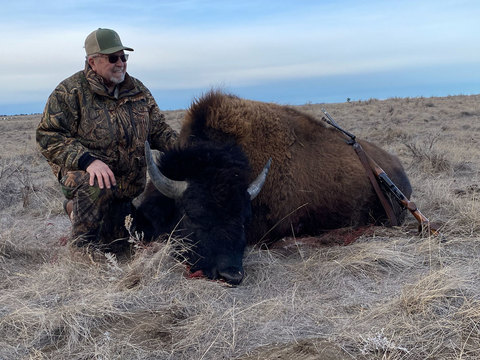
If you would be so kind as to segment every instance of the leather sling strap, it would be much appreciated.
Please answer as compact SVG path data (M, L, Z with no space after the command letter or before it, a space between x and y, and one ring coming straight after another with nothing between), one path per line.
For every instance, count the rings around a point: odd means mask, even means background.
M361 162L365 169L367 175L387 215L389 219L390 226L398 226L398 222L390 202L386 198L378 183L378 182L371 168L367 155L359 143L354 140L351 144L355 150Z

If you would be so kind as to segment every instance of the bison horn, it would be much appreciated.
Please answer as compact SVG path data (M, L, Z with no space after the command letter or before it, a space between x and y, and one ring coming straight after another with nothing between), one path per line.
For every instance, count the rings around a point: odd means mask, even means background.
M271 158L270 158L265 165L262 171L261 172L257 177L249 186L247 190L250 196L251 201L252 200L258 195L262 188L265 182L271 163Z
M147 167L147 171L153 184L154 184L158 191L159 191L165 196L174 199L180 198L188 186L188 183L185 181L178 181L172 180L163 175L154 161L152 152L149 145L148 141L145 141L145 155ZM155 160L159 161L158 156Z

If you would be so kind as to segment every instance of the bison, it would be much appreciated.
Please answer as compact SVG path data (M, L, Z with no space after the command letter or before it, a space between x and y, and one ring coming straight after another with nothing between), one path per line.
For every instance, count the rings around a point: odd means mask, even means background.
M292 107L243 99L216 91L211 91L193 103L186 115L180 133L178 146L154 161L147 145L147 162L151 181L147 186L136 212L139 227L151 238L176 228L176 233L188 243L186 257L192 272L201 270L209 279L223 279L232 284L240 283L244 275L242 261L245 245L272 242L288 235L316 235L328 229L386 222L386 215L352 146L347 145L343 135L312 117ZM385 171L407 197L412 194L410 183L399 159L367 141L359 141L365 150ZM392 205L399 222L403 221L405 212L395 201ZM266 176L269 159L271 159L271 169Z

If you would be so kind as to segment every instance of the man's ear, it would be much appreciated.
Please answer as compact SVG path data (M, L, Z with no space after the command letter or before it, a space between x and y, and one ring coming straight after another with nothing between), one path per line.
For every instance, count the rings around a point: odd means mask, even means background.
M95 59L93 57L89 57L88 59L88 63L92 68L95 72Z

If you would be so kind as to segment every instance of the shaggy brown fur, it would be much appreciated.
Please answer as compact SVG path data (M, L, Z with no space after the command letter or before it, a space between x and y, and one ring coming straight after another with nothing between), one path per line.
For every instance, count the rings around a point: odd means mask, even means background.
M247 100L213 91L193 103L187 114L180 135L180 145L184 146L202 140L225 142L233 141L241 145L247 155L252 167L252 178L261 171L268 158L272 158L272 165L265 184L260 194L253 202L253 220L248 232L249 243L278 239L287 235L316 234L327 229L385 221L385 213L353 148L346 143L346 138L335 129L327 128L324 124L310 116L290 107ZM397 158L374 145L365 141L359 141L367 152L386 172L408 198L411 194L411 187L402 165ZM403 222L404 212L394 203L394 208L399 220Z

